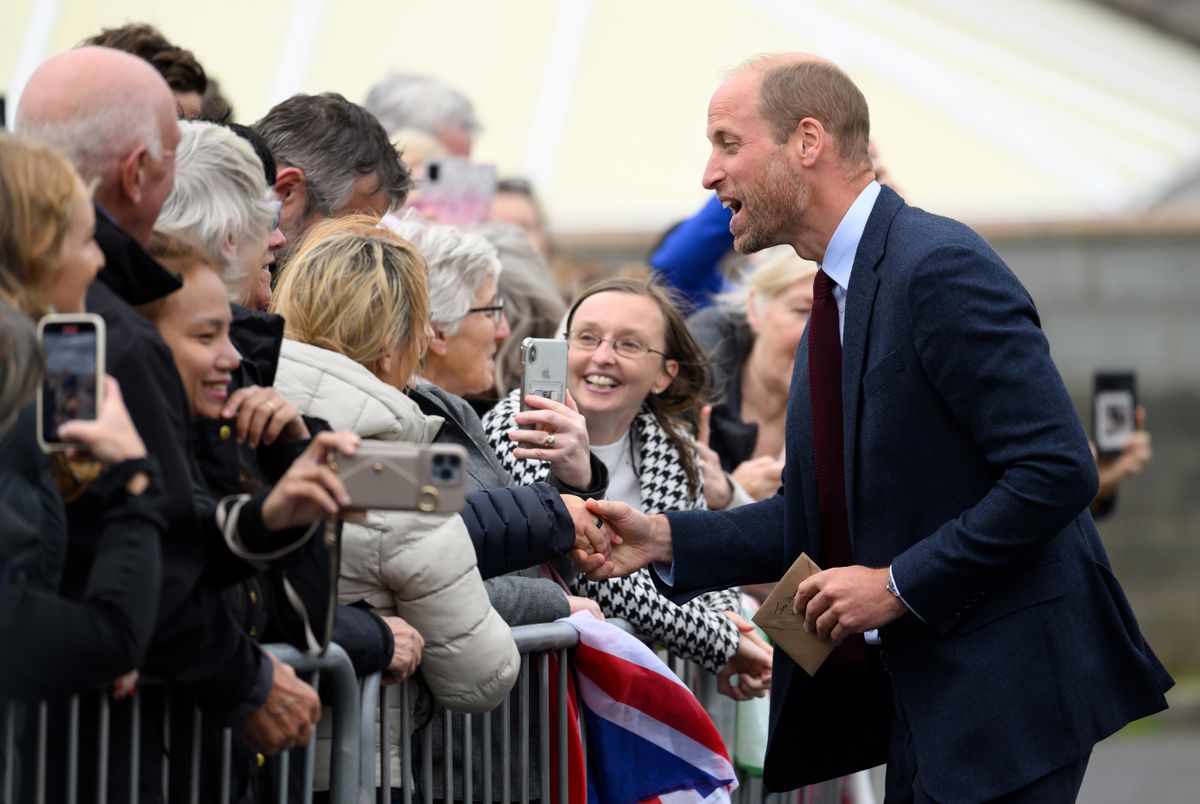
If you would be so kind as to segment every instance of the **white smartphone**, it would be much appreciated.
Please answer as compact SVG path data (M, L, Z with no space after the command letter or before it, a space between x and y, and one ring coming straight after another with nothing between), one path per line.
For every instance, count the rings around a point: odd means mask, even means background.
M37 330L45 361L45 374L37 395L37 435L39 444L45 452L62 451L73 445L58 438L58 428L67 421L79 419L94 420L99 413L103 395L105 340L105 324L97 314L55 314L44 316L39 322Z
M567 373L567 361L568 345L565 340L534 338L525 338L521 345L522 367L521 410L529 410L525 402L525 397L531 395L540 396L565 404Z

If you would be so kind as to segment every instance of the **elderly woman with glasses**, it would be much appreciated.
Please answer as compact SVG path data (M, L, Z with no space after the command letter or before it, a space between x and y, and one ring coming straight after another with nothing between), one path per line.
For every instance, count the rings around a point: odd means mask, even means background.
M618 278L604 281L585 291L568 313L568 389L585 419L589 450L602 461L609 475L607 496L648 512L704 508L703 474L688 418L696 416L711 390L707 360L689 333L671 296L654 281ZM718 689L737 700L764 695L769 682L770 650L738 615L737 593L714 591L679 607L660 595L644 570L626 578L597 584L572 578L570 588L597 601L605 615L626 618L642 633L664 643L673 653L694 660L718 675ZM519 391L505 398L483 418L489 441L512 476L525 484L543 478L550 468L543 460L553 453L554 425L533 431L535 413L520 411ZM734 673L740 675L736 686L730 680Z

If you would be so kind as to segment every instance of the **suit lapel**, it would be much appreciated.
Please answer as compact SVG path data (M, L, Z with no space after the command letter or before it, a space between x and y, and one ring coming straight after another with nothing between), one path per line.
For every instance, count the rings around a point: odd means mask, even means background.
M892 220L903 204L899 196L885 186L881 191L869 218L856 252L847 296L842 348L843 352L842 390L843 398L843 428L848 516L852 545L854 537L854 522L856 451L858 432L858 409L864 370L865 354L871 315L879 283L875 268L884 257L886 238Z

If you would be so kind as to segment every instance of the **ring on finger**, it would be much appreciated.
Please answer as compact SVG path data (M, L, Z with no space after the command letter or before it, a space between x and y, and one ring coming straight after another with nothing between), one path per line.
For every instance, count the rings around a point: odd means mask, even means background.
M597 529L602 529L604 524L604 519L598 516L594 520L594 524Z
M547 436L544 442L544 446L549 447L553 447L556 442L556 434L552 432L547 434Z

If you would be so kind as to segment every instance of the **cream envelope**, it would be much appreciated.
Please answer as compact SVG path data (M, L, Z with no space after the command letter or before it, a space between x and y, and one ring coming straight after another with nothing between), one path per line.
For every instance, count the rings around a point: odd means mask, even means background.
M752 618L771 638L776 646L780 648L810 675L814 675L833 649L833 645L803 630L804 618L793 613L792 605L798 586L804 579L822 570L803 552L782 578Z

